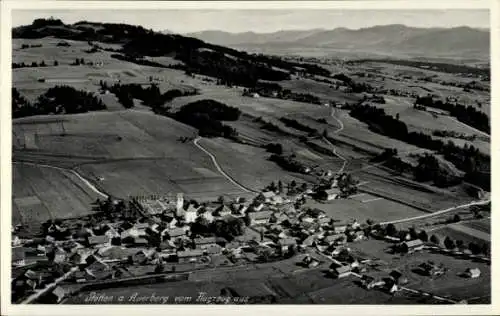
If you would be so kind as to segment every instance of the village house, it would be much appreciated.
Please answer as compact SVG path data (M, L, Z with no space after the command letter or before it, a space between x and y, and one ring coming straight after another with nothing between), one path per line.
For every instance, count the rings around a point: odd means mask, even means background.
M216 239L216 237L204 237L200 238L195 238L194 241L196 248L201 249L205 249L210 246L212 245L216 245L217 244Z
M290 251L292 248L296 246L296 241L294 238L288 237L287 238L283 238L278 240L278 244L280 248L282 253L286 253Z
M212 223L215 219L215 218L212 213L212 210L208 209L210 208L205 208L203 212L201 213L201 217L208 221L210 223Z
M99 236L92 236L88 237L88 244L92 247L102 247L108 245L110 240L109 237L106 235L103 235Z
M428 261L428 262L421 263L418 267L422 274L433 277L439 276L444 274L445 270L443 266L441 265L437 265L433 262L432 261Z
M231 211L230 208L223 204L216 208L212 215L213 215L216 217L222 217L226 216L231 215Z
M25 264L25 248L23 247L13 247L11 256L12 258L12 266L24 266Z
M184 219L185 223L194 223L198 217L198 213L199 207L195 207L192 203L190 203L184 215Z
M302 241L302 245L306 247L312 247L314 245L316 237L314 235L310 235L312 236L309 236L305 239Z
M203 250L199 249L195 249L191 250L192 249L188 250L182 251L177 252L178 262L181 263L195 262L199 260L199 258L203 256L204 255Z
M468 278L478 278L481 274L481 273L480 269L476 268L467 268L464 273L464 276Z
M323 190L319 192L319 198L323 200L330 201L335 199L339 196L340 192L341 191L337 188L331 188L329 189Z
M61 248L62 247L58 247L54 249L53 256L54 254L53 261L56 263L61 263L65 261L67 257L68 253Z
M69 294L69 291L66 289L60 286L56 286L52 292L52 293L56 298L56 302L59 303Z
M222 247L220 245L216 244L211 244L204 248L203 248L205 253L210 254L208 255L220 254L222 251Z
M182 228L177 228L177 227L173 229L168 229L163 232L162 231L162 235L164 233L169 236L170 240L173 240L177 238L180 238L186 235L186 231Z
M254 225L265 224L269 223L272 213L272 211L258 211L260 212L255 212L247 213L247 215L250 221L250 225Z
M331 273L333 277L337 278L341 278L349 276L351 273L351 267L348 265L344 265L346 266L342 266L330 269L330 273Z
M341 226L335 226L333 229L334 233L337 234L342 234L346 232L347 228L347 226L343 225Z
M265 202L267 203L271 203L273 198L277 195L274 192L270 191L265 191L267 192L262 192L261 194L264 199Z
M418 239L415 240L407 241L400 244L399 244L398 248L400 252L405 253L411 253L422 250L424 248L424 244L422 240Z

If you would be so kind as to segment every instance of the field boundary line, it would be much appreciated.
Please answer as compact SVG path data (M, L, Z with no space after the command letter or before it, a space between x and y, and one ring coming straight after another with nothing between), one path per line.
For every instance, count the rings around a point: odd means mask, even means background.
M110 196L106 193L101 191L96 187L88 180L81 175L76 171L72 169L64 168L45 164L41 164L30 162L18 162L14 161L11 163L16 164L23 164L41 167L50 168L55 169L61 171L67 171L72 173L81 181L94 192L107 199Z
M221 167L217 161L216 157L210 152L198 143L202 138L199 135L193 142L196 147L197 147L204 152L210 157L216 168L223 176L236 186L248 193L259 193L259 192L246 187L239 183L233 178L224 171Z
M413 217L405 218L397 220L379 223L382 225L391 224L401 223L416 220L424 219L430 217L441 215L458 209L465 208L476 205L483 205L491 202L491 200L487 199L489 200L475 201L457 206L441 210L427 214Z

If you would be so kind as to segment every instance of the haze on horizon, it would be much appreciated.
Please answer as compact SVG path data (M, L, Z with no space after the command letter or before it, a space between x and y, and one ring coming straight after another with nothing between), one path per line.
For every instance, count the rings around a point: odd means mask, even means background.
M330 29L341 28L357 29L380 25L401 24L412 27L422 27L426 28L435 27L447 28L464 26L489 29L490 25L489 10L484 9L470 10L459 9L445 10L428 9L424 10L341 10L337 9L325 10L247 10L182 10L164 9L160 10L60 10L12 10L12 27L31 24L34 19L54 17L60 19L65 23L73 23L84 20L93 22L122 23L138 25L158 31L169 31L182 34L210 30L217 30L235 33L247 32L266 33L287 30Z

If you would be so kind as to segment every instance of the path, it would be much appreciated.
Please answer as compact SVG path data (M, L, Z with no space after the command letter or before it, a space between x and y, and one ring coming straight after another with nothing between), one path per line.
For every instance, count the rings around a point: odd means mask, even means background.
M216 168L219 172L222 175L228 180L236 186L238 187L245 192L252 193L259 193L259 192L246 187L239 183L224 171L221 167L217 161L215 156L206 149L199 144L199 141L202 139L199 135L194 141L194 145L204 152L208 155L209 155Z
M343 172L347 164L347 159L343 157L339 154L337 153L336 148L326 137L322 137L324 141L330 145L331 146L333 150L333 154L339 158L343 161L343 163L341 167L337 172L339 174ZM341 132L344 128L344 126L341 120L340 120L334 116L334 110L332 109L330 116L338 122L340 126L338 129L333 132L333 134L337 134Z
M30 162L18 162L14 161L11 163L16 164L22 164L34 166L59 170L64 172L64 171L73 173L76 177L77 177L88 187L93 191L101 196L106 199L110 196L109 195L101 191L76 171L72 169L65 168L53 166L51 165L34 163Z
M412 217L380 223L381 225L394 224L406 222L423 219L435 216L440 215L457 210L458 209L465 208L476 205L483 205L491 202L490 198L489 200L477 201L476 201L461 205L441 210L428 214Z

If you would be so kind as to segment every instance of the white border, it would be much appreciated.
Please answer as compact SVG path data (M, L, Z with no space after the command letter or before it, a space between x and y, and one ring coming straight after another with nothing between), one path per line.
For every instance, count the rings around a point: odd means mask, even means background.
M432 315L468 315L500 314L500 308L496 299L499 293L498 265L491 265L492 273L492 305L448 305L444 306L414 305L311 305L223 306L129 305L125 306L111 305L88 306L36 305L10 305L10 257L11 253L10 240L11 206L11 127L10 105L11 69L11 10L16 9L85 9L142 10L175 9L345 9L353 10L368 9L490 9L491 25L491 51L492 87L500 87L499 71L500 67L500 29L499 18L500 0L465 0L455 1L451 0L431 1L427 0L415 1L400 0L384 1L265 1L182 2L138 1L8 1L1 2L1 66L0 139L1 151L0 158L1 192L0 211L2 257L1 264L1 315L87 315L91 314L122 315L145 313L152 315L179 314L194 315L199 312L205 316L229 313L233 315L250 315L260 313L271 314L286 313L290 316L296 315L367 314L398 315L409 314ZM500 96L500 89L492 89L491 103L492 139L491 147L492 161L492 169L496 171L499 162L495 159L500 149L495 141L497 128L494 123L499 116ZM492 229L492 259L495 263L499 249L497 242L499 235L498 229ZM492 197L497 192L498 184L494 175L492 181ZM495 223L497 215L492 212L491 222Z

